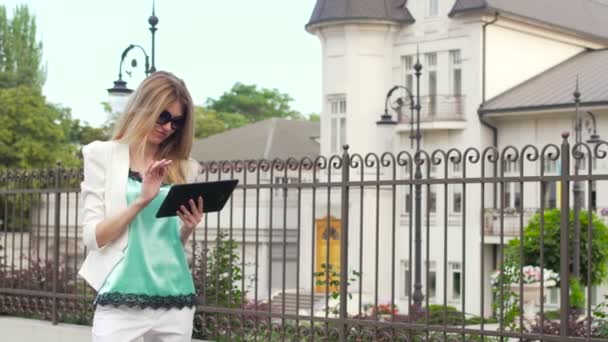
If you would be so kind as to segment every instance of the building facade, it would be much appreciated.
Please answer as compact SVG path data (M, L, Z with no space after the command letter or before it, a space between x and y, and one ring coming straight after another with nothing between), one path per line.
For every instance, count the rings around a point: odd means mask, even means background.
M351 153L414 151L411 144L409 109L401 115L391 112L398 124L388 127L376 124L384 108L388 90L397 84L420 94L421 146L425 151L473 148L480 150L491 145L501 150L511 145L518 149L530 144L541 147L547 144L560 144L562 131L570 131L573 139L576 107L574 93L577 88L580 93L578 109L586 119L588 110L596 116L598 134L608 131L608 26L601 24L608 19L608 3L598 0L556 1L446 0L402 1L378 0L318 0L305 30L319 38L322 49L322 75L321 154L328 156L341 153L341 146L348 143ZM499 239L492 225L493 205L491 188L483 204L479 194L467 195L466 213L462 209L462 192L455 187L432 186L429 200L422 212L430 211L431 232L449 222L449 247L447 251L442 248L444 241L423 234L423 247L430 240L429 260L424 261L423 282L428 288L431 303L447 303L459 307L463 294L467 297L465 313L480 313L479 283L490 284L490 275L496 269L501 251ZM503 199L505 208L519 208L531 214L537 211L541 197L536 185L511 183L505 185ZM394 285L399 291L399 308L407 308L409 282L413 281L408 248L398 248L399 276ZM404 247L408 246L408 226L412 195L402 192L397 199L397 207L402 209L398 219ZM608 196L594 189L593 202L584 205L597 208L608 207ZM556 193L554 184L544 196L549 206L555 206ZM378 284L380 294L388 295L391 290L390 281ZM518 173L517 164L503 166L506 175ZM450 166L449 177L458 177L463 171L457 166ZM490 313L491 292L487 288L483 304ZM462 240L462 215L466 215L466 242ZM372 293L376 285L370 280L360 285ZM418 84L414 66L418 62L423 66ZM599 161L593 165L600 170L608 169L606 161ZM486 250L483 263L470 262L479 258L481 248ZM373 258L363 257L370 262L365 268L372 271L375 267ZM390 219L382 217L382 229L388 229ZM390 258L390 249L382 249L383 259ZM486 229L488 236L482 245L481 229ZM553 291L547 300L549 304L558 297ZM467 273L463 276L463 256L467 261ZM525 174L539 172L530 165ZM374 235L358 237L372 242ZM583 141L591 134L583 128ZM520 203L524 192L528 194L525 203ZM463 288L461 283L465 275L467 287ZM558 172L554 164L548 172ZM479 208L488 208L482 216ZM351 217L359 217L356 208ZM482 266L485 279L480 280ZM359 256L351 255L354 262Z

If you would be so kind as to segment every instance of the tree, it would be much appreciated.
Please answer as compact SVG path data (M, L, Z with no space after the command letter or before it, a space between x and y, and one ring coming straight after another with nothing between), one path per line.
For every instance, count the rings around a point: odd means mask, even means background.
M31 15L27 6L23 5L15 8L11 19L8 18L5 6L0 6L0 88L7 88L21 86L26 86L37 90L41 90L45 80L46 73L41 64L42 56L42 43L36 40L36 28L35 17Z
M76 145L77 148L96 140L105 140L109 139L109 130L107 126L97 127L91 127L88 123L72 118L71 111L69 108L53 105L59 113L59 121L58 121L64 132L67 142Z
M310 115L309 113L308 120L311 122L320 122L320 115L318 114L311 113Z
M591 285L598 285L608 278L608 227L593 213L592 218L591 265L588 259L588 249L589 243L587 238L588 216L588 211L580 211L581 239L581 284L587 287L587 271L591 266ZM560 209L544 211L544 247L543 251L544 267L556 272L560 271ZM535 214L524 229L523 242L523 265L531 265L540 266L540 214ZM520 265L520 239L512 239L505 250L505 257L507 261ZM569 216L570 237L574 235L573 220L573 210ZM569 252L572 257L572 243L569 243Z
M65 122L65 112L54 106L46 103L45 99L38 91L28 87L21 86L14 88L0 89L0 116L3 120L0 130L0 169L9 168L17 168L21 169L54 167L56 161L61 161L65 167L74 167L81 164L77 156L77 149L75 145L66 134L67 128L62 126Z
M194 114L195 118L195 138L204 138L214 134L217 134L227 130L240 127L249 124L248 120L243 115L235 113L226 113L218 112L199 106L195 106Z
M264 88L258 89L257 85L247 85L240 83L236 83L229 92L222 94L217 100L210 98L207 101L207 108L218 113L233 113L243 115L249 123L255 122L275 117L283 118L300 119L304 117L301 114L290 107L290 102L294 100L288 95L280 92L276 89L268 89Z

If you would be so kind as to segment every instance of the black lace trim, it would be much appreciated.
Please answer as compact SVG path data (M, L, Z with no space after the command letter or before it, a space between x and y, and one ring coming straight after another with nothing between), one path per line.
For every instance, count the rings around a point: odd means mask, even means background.
M132 179L137 181L142 182L143 180L140 173L131 169L129 169L128 172L128 177Z
M126 294L115 292L106 293L98 295L95 301L96 305L117 307L123 305L130 307L149 308L157 309L161 308L166 309L170 309L174 308L181 309L185 307L194 307L197 303L197 298L195 294L170 296L149 295L135 294Z
M128 175L128 177L132 179L141 183L143 180L140 173L129 168ZM164 183L163 181L162 186L168 186L172 184L168 183Z

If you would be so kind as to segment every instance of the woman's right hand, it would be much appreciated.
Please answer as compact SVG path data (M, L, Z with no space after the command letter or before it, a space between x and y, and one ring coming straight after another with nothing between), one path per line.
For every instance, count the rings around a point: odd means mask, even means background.
M171 165L172 160L160 159L162 160L155 161L151 163L146 171L142 176L142 188L139 199L146 205L153 200L158 193L161 185L165 178L167 172L167 168L170 163Z

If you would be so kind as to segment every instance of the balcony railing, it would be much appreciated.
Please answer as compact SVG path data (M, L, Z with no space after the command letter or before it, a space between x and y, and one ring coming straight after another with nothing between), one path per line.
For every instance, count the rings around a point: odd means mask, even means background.
M420 103L421 107L420 118L421 122L444 121L464 120L465 116L465 95L427 95L420 97ZM404 110L399 122L403 124L409 124L410 122L409 111Z
M513 208L505 208L504 211L502 227L503 236L508 237L515 237L519 236L521 223L520 220L521 212ZM494 236L501 237L501 213L500 209L485 209L484 214L484 229L486 236ZM540 211L536 208L525 208L523 211L523 227L527 226L530 219Z
M518 237L520 233L520 228L521 224L520 219L520 211L513 208L504 208L503 233L505 237ZM501 213L499 209L488 208L484 210L484 229L486 236L490 237L494 236L499 237L501 236ZM531 218L536 214L540 212L540 208L525 208L523 212L523 227L527 226ZM608 208L603 207L595 209L594 211L597 216L604 224L608 224ZM552 210L549 208L545 208L545 210Z

